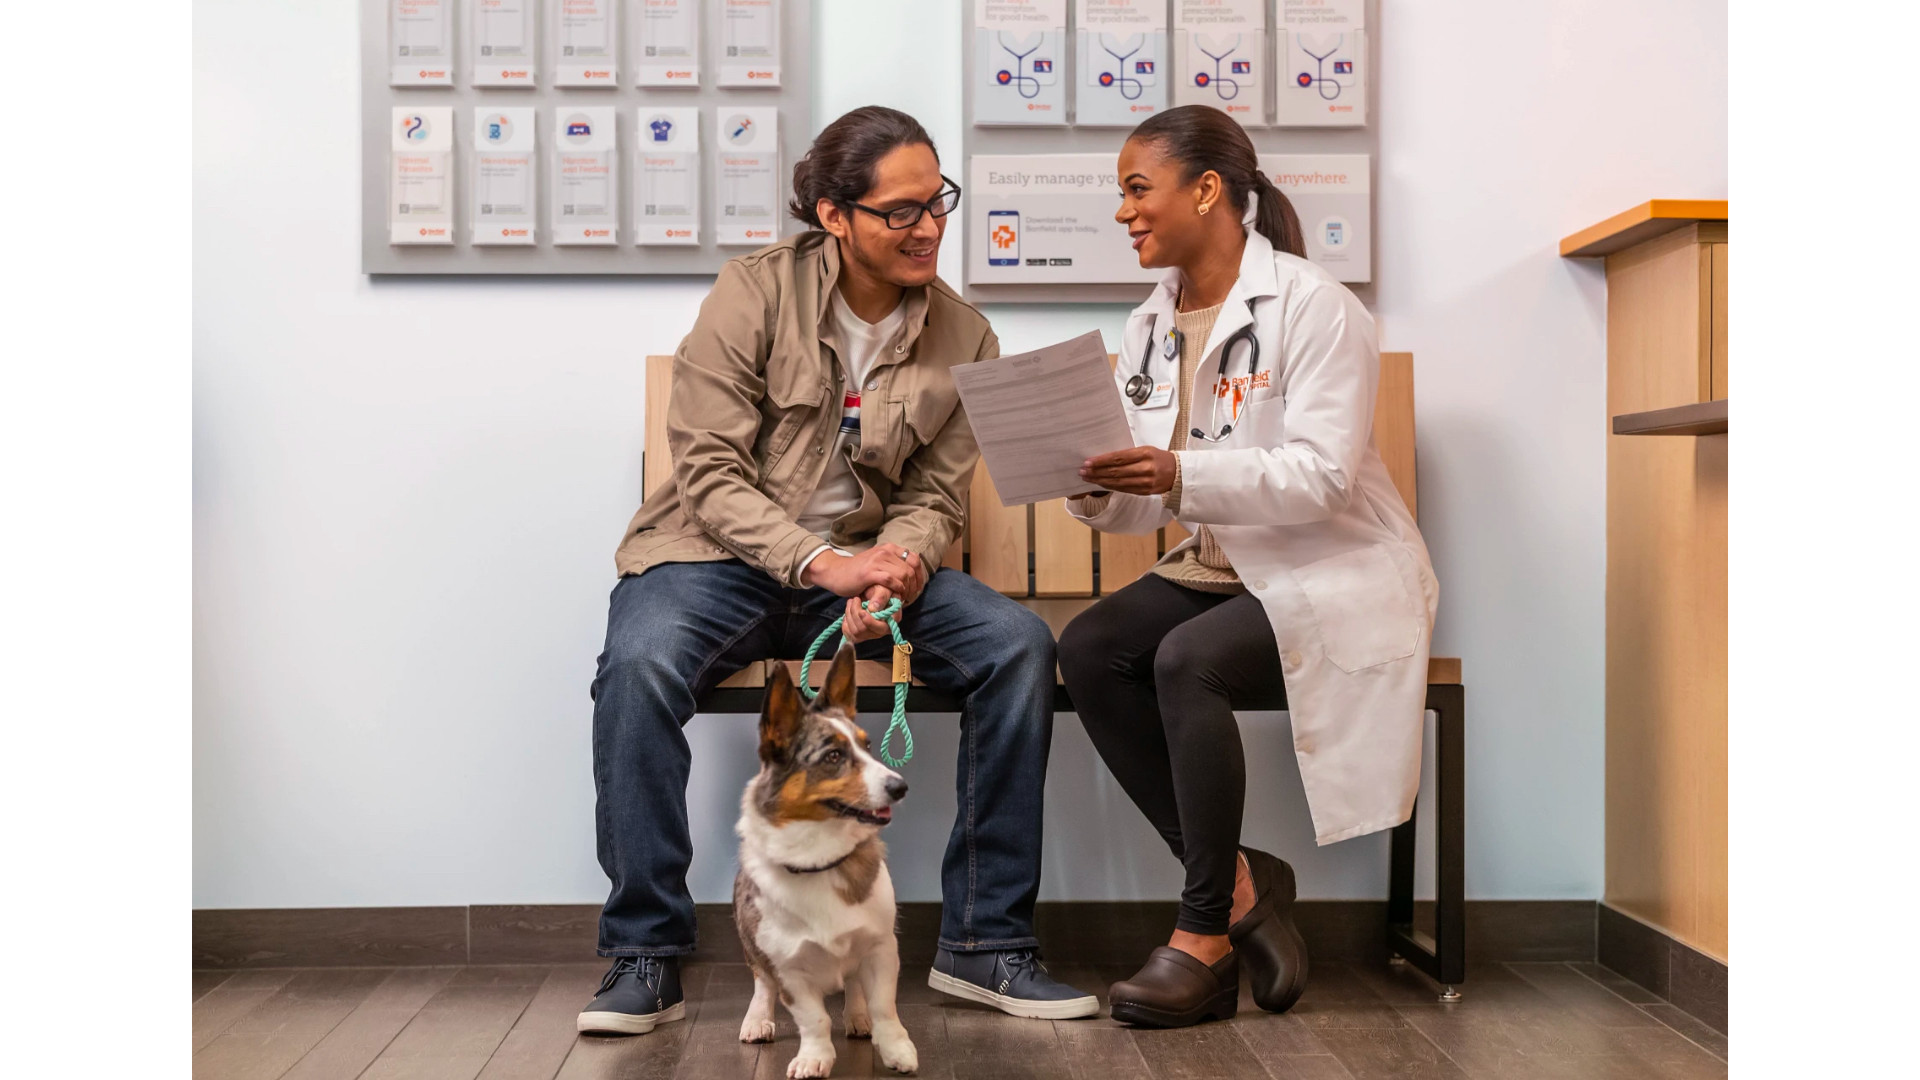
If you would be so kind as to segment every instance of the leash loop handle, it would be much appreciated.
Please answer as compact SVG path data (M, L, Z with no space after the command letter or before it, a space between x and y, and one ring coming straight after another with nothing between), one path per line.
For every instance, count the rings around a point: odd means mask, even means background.
M888 625L895 647L894 682L894 701L890 724L879 746L879 757L890 769L902 769L911 759L914 752L913 736L906 718L906 698L910 680L907 666L912 647L905 639L898 622L898 616L904 605L898 597L891 599L887 606L876 613L868 601L861 600L861 608ZM798 688L807 701L812 702L819 694L809 686L809 673L811 664L826 642L842 630L845 619L843 615L836 619L814 640L802 662ZM896 736L900 739L901 753L896 760L891 751Z

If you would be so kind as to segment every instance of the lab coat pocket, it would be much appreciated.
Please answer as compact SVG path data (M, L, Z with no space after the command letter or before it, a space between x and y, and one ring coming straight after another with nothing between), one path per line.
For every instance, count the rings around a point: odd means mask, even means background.
M1293 571L1294 579L1308 599L1326 656L1343 671L1353 673L1409 657L1417 650L1424 621L1386 544L1377 544L1301 566Z

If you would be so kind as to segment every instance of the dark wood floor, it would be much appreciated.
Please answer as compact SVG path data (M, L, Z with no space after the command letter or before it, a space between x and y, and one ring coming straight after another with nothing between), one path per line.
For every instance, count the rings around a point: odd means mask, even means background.
M1067 1078L1076 1080L1470 1078L1493 1080L1689 1080L1727 1075L1727 1039L1616 975L1589 964L1513 963L1472 970L1462 1003L1439 1004L1433 984L1407 967L1319 964L1301 1001L1286 1016L1263 1014L1245 997L1237 1020L1172 1031L1132 1030L1107 1018L1056 1022L1021 1020L946 998L924 986L924 969L902 973L901 1014L920 1052L921 1076L945 1080ZM573 1017L596 989L603 967L596 965L194 971L193 1029L196 1078L264 1080L607 1078L663 1080L779 1080L798 1043L783 1012L778 1041L759 1047L736 1042L752 979L742 964L696 964L685 969L689 1018L636 1038L576 1037ZM890 1076L865 1042L837 1039L836 1077ZM1100 993L1128 970L1055 967L1055 975Z

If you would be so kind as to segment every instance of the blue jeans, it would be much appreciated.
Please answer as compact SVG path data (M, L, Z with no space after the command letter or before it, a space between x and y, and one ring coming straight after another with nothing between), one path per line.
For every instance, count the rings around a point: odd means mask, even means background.
M736 561L668 564L619 580L611 596L607 639L593 682L597 849L612 886L598 926L601 956L660 956L689 954L695 947L695 909L685 881L692 855L686 800L692 753L683 731L701 695L749 663L768 658L796 659L844 608L845 601L824 589L794 590ZM957 951L983 951L1035 946L1032 919L1041 866L1043 790L1051 739L1056 657L1051 629L1034 613L958 571L938 570L917 602L903 609L901 629L914 649L913 674L929 687L962 703L957 779L959 812L944 857L940 946ZM889 657L890 639L859 644L862 659Z

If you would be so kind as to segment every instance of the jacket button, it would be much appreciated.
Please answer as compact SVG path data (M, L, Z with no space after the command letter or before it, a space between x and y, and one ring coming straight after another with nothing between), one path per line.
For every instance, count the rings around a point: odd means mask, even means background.
M869 380L866 384L865 389L868 391L872 391L877 389L878 380L875 378Z
M1290 651L1286 654L1285 661L1288 666L1294 668L1300 667L1302 663L1302 658L1300 653L1296 651Z
M816 455L823 455L826 451L826 446L821 446L816 449Z
M863 460L871 461L877 459L877 451L873 449L867 449L862 453Z
M1256 580L1252 585L1253 589L1257 591L1263 591L1268 587L1268 583L1264 580Z
M904 344L896 345L895 352L897 354L901 354L906 351L906 347Z

